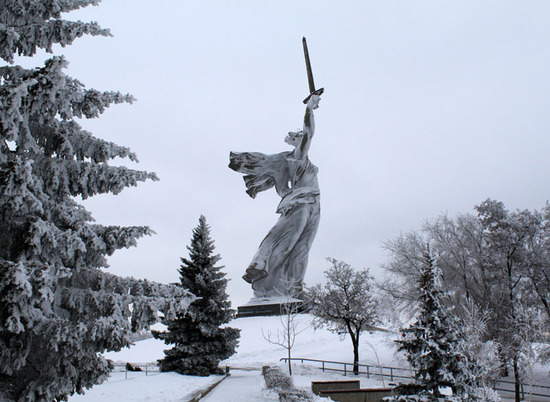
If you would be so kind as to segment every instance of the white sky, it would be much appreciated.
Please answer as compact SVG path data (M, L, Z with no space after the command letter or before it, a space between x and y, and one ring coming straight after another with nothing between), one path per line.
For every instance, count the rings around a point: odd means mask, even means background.
M114 38L84 37L65 49L56 46L54 54L64 54L71 63L67 73L93 89L129 92L139 100L133 105L114 106L98 119L81 123L96 136L133 148L140 160L137 169L157 172L162 181L144 183L117 196L99 196L85 203L100 224L150 225L158 235L141 240L137 248L119 251L110 260L112 273L166 282L179 280L177 270L200 214L205 214L230 281L228 290L234 306L247 302L253 292L241 278L258 245L279 216L274 212L279 201L274 191L259 194L255 201L246 195L241 175L227 168L229 151L279 152L290 149L283 141L287 131L302 127L304 108L302 100L308 93L301 38L307 36L316 84L326 89L316 116L317 130L309 158L320 168L321 224L311 252L306 282L310 285L323 280L327 255L350 263L358 268L367 267L378 277L385 256L380 243L419 226L424 220L445 213L472 212L473 206L490 197L504 202L509 209L541 209L549 197L550 143L550 1L328 1L210 1L105 0L101 5L69 14L70 18L96 21L113 32ZM34 57L29 64L39 66L41 57Z

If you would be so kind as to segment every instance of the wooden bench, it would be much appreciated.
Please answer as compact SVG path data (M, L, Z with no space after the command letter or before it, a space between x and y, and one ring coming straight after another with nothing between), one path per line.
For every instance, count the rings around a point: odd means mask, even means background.
M312 392L318 396L320 391L340 390L355 390L360 389L360 380L350 380L348 381L312 381Z
M328 397L334 401L343 402L381 402L383 397L391 396L393 389L391 388L370 388L366 389L350 389L330 390L320 391L319 396L324 397Z

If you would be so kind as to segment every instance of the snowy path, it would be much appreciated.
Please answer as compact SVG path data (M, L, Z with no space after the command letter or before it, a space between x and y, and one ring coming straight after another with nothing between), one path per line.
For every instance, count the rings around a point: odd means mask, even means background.
M266 389L264 380L259 369L250 371L231 369L231 375L227 378L205 397L200 402L218 402L223 401L229 402L233 401L238 402L255 402L259 401L272 402L279 402L278 394Z

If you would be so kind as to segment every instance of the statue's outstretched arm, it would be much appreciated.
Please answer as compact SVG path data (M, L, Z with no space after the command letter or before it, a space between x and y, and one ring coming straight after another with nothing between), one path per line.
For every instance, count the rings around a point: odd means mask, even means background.
M320 100L320 95L311 95L307 103L304 119L303 132L304 134L301 143L297 147L294 152L296 159L306 159L312 139L314 135L315 128L314 115L313 110L317 108Z

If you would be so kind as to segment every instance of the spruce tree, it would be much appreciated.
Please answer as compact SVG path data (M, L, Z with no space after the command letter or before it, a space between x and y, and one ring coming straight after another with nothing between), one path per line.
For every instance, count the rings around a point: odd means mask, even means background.
M460 339L457 327L450 310L442 304L440 291L437 284L438 270L431 255L427 252L424 256L425 261L418 283L420 295L419 299L421 308L417 321L408 328L402 330L403 339L395 341L400 345L398 350L406 353L407 359L411 367L416 370L414 384L401 384L397 389L402 396L397 397L393 400L403 401L414 400L419 397L423 400L436 400L444 397L442 390L448 387L453 391L453 395L444 399L451 400L461 400L464 394L465 384L468 378L463 362L463 357L458 350Z
M234 314L234 310L230 309L230 302L226 293L226 287L228 280L220 269L224 267L215 265L220 259L220 255L214 255L214 242L210 236L210 229L204 216L200 216L198 227L193 229L191 244L187 247L189 251L189 259L181 258L182 264L179 269L180 277L180 284L184 289L188 289L198 298L191 303L186 311L178 313L176 319L163 319L168 328L166 332L153 331L153 337L164 340L166 344L173 344L173 348L164 351L166 356L159 361L161 371L174 371L186 375L198 375L203 376L222 373L218 367L220 361L225 359L234 354L238 341L240 330L228 327L220 327L230 321Z
M0 400L53 401L66 399L69 394L80 392L105 379L113 366L100 355L105 351L118 350L130 344L129 333L157 321L157 310L161 309L169 316L189 303L189 298L179 298L180 307L171 302L176 292L184 297L185 291L168 286L111 275L99 269L107 266L106 258L120 248L134 246L138 238L153 233L148 227L124 227L95 224L91 215L75 198L107 193L117 194L125 188L147 179L156 180L155 174L112 165L108 162L117 157L137 161L136 155L127 148L95 137L81 128L76 118L96 118L114 103L133 102L131 95L86 89L83 84L63 73L68 61L56 55L45 62L44 67L29 69L10 64L0 67ZM109 36L109 31L101 28L95 23L74 22L62 20L60 14L99 2L95 0L0 0L0 55L8 64L15 61L14 55L32 56L39 48L51 52L54 43L65 46L84 34Z

